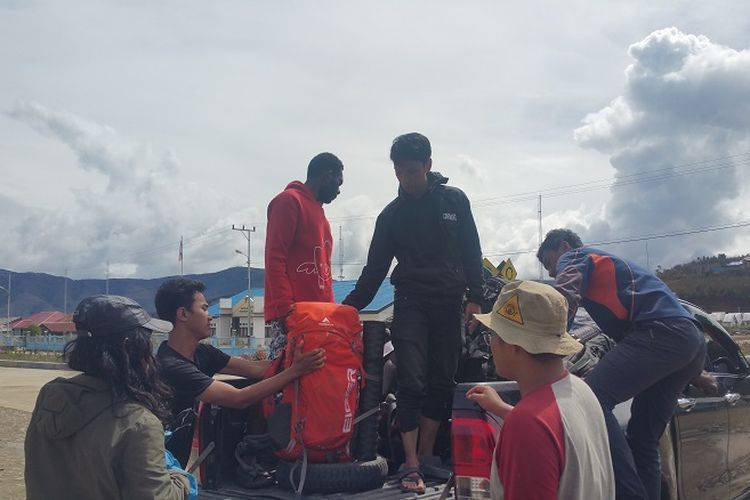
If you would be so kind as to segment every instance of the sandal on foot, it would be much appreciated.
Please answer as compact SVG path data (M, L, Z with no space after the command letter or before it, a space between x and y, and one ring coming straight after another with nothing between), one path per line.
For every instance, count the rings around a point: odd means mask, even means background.
M399 486L401 491L405 492L421 494L425 493L426 489L424 481L424 476L419 467L406 467L401 471L401 475L399 477Z

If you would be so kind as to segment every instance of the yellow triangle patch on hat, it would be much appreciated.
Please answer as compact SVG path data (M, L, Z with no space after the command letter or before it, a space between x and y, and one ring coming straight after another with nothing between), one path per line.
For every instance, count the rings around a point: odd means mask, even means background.
M524 323L519 304L519 300L518 295L513 295L496 310L497 314L509 320L519 324L523 325Z

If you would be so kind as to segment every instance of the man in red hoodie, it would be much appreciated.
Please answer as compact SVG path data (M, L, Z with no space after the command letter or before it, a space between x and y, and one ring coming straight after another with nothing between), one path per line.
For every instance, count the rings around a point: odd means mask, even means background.
M271 327L272 340L268 348L269 359L273 359L279 355L286 342L286 330L284 321L294 302L305 301L334 302L331 271L332 239L331 230L322 205L332 202L340 192L339 188L343 183L343 164L339 158L330 153L325 152L317 155L309 162L306 182L293 181L268 204L265 255L265 288L264 317Z

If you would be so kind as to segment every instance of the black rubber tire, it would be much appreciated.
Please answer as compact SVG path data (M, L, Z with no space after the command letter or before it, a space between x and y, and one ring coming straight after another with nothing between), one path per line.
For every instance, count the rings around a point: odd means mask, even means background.
M386 480L388 472L388 464L384 457L377 456L374 460L363 462L333 463L308 463L306 479L303 490L306 493L322 493L357 492L381 488ZM280 461L276 471L276 479L280 487L290 490L294 489L290 482L290 473L294 467L293 479L295 487L299 482L302 464L298 462L292 462Z
M378 321L364 321L363 326L363 332L364 354L363 365L365 373L370 377L360 394L358 416L378 407L382 399L383 355L383 348L385 337L385 323ZM356 459L365 462L374 460L377 456L379 414L374 413L357 424L353 444L353 454Z

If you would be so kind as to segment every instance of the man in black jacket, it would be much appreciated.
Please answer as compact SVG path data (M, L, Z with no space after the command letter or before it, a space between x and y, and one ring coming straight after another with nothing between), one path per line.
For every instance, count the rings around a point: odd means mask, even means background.
M398 136L393 142L390 154L400 186L397 198L385 207L378 217L366 264L354 290L342 302L362 310L370 302L388 272L394 256L398 263L391 276L395 291L394 314L392 332L397 364L399 415L399 427L402 434L405 456L401 488L406 491L423 492L425 488L418 457L432 454L437 430L455 386L455 374L461 349L461 307L465 293L468 301L463 318L465 322L479 312L482 295L481 252L478 234L467 197L461 190L445 185L448 179L436 172L432 172L431 147L427 138L417 132Z

